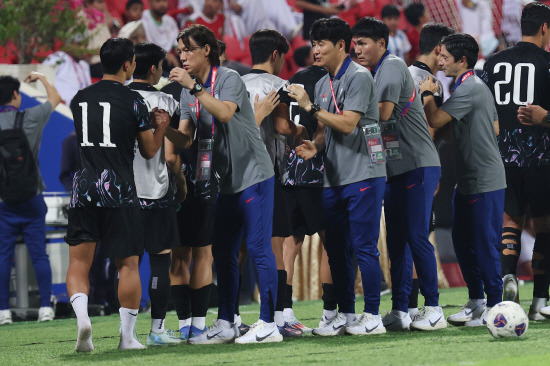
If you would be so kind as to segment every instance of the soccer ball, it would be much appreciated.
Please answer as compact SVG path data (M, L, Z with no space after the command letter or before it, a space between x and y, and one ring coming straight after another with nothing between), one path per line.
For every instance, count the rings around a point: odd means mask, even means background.
M504 301L494 306L489 312L487 319L487 327L491 335L495 338L517 338L521 337L526 333L528 326L528 318L522 307L517 303L510 301Z

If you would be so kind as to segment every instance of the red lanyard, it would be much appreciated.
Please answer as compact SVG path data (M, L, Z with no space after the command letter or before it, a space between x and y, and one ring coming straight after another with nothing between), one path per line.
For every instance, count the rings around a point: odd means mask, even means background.
M412 94L404 108L401 113L401 117L405 117L409 109L412 105L414 101L416 93L416 88L413 84L413 90Z
M329 76L329 80L331 91L332 96L336 110L339 115L342 115L343 113L339 108L337 104L336 98L333 87L332 79Z
M212 67L211 84L211 94L213 98L214 96L214 91L215 83L217 75L217 66ZM196 112L197 122L197 127L199 130L199 139L200 137L200 105L199 101L197 97L195 97ZM212 115L212 136L214 136L215 129L214 118Z

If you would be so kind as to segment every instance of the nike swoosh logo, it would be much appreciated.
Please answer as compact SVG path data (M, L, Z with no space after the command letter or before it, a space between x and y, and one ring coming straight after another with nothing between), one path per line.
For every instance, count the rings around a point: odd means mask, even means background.
M441 318L441 316L434 322L429 321L429 322L431 326L432 327L433 327L438 323Z
M365 331L368 333L370 333L378 327L379 323L378 324L373 327L374 328L368 329L365 325Z
M364 188L360 188L361 193L362 192L372 187L373 186L368 186Z
M410 185L405 188L408 189L409 189L415 186L416 184L417 183Z
M469 316L474 312L472 311L476 309L473 309L470 311L465 310L465 315L468 316Z
M338 330L342 328L342 326L343 328L345 324L341 324L343 325L335 326L333 324L333 328L334 330Z
M137 316L138 314L139 313L134 313L136 314L129 312L127 313L133 316Z
M77 299L81 297L83 295L80 295L76 297L71 301L71 304Z
M255 197L253 197L245 201L247 203L251 202Z
M475 199L471 201L469 201L469 204L472 204L478 201L480 199Z
M223 332L223 331L224 330L220 331L217 333L211 336L207 334L207 339L210 340L217 336L218 335Z
M272 332L263 337L258 337L260 336L256 335L256 340L257 342L261 342L273 334L274 330Z

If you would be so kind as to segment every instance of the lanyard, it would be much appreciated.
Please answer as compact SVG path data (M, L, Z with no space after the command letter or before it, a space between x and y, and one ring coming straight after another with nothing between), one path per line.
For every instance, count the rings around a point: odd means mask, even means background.
M416 93L416 88L413 84L413 91L411 96L409 99L409 100L402 111L400 115L401 117L405 117L409 109L412 105L414 101Z
M343 113L339 108L337 104L335 93L333 87L332 79L329 76L329 80L331 91L332 96L336 110L339 115L342 115Z
M474 75L474 71L472 70L466 72L460 76L458 81L455 85L453 89L453 93L459 85L460 85L467 79L471 76Z
M11 105L3 105L5 106L0 106L0 113L13 111L17 111L19 110L15 107Z
M211 94L213 98L214 96L214 91L215 83L217 75L217 66L212 67L211 82ZM200 138L200 105L199 101L197 97L195 97L196 112L198 131L199 129L199 140ZM214 136L215 128L214 120L214 116L212 116L212 136Z
M389 51L386 51L382 56L378 62L374 70L373 75L377 72L381 65L384 60L390 53Z

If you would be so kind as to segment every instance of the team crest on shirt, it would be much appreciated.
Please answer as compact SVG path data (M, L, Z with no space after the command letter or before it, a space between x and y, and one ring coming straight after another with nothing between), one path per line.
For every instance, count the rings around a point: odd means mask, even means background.
M328 97L327 99L326 94L323 94L322 97L322 101L324 102L328 102Z

